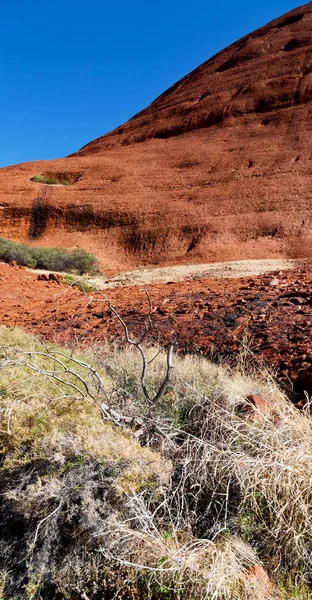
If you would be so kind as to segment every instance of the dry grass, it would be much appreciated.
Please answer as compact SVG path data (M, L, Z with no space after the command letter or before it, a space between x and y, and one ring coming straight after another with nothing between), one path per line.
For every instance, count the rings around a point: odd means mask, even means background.
M174 462L174 472L168 502L170 513L175 515L174 529L189 529L198 538L218 543L224 535L237 536L256 552L258 561L264 563L274 577L290 570L308 575L311 569L312 541L312 430L309 410L300 412L293 407L278 388L271 374L264 369L256 375L246 375L240 367L234 371L195 357L188 356L175 360L172 387L157 408L158 418L172 418L172 426L159 441ZM140 403L144 401L137 386L138 366L135 356L129 349L124 352L106 355L106 363L118 388ZM156 390L162 376L163 358L160 354L151 365L150 386ZM247 404L246 397L258 393L270 403L271 411L264 413ZM158 440L154 433L153 442Z
M308 412L297 412L280 391L271 375L263 369L259 373L245 374L244 363L232 370L197 357L175 357L172 384L157 406L147 407L139 384L140 364L134 349L93 348L83 355L51 347L43 349L42 344L18 330L0 327L1 367L2 374L0 408L2 415L0 436L2 459L0 476L3 493L0 511L0 587L2 600L34 600L41 595L45 600L115 598L127 600L260 600L295 598L311 599L309 584L312 550L312 426ZM145 352L151 360L147 384L150 392L157 390L165 369L164 356L154 348ZM134 419L125 429L104 421L100 406L103 400L128 417L140 418L141 428ZM254 392L268 401L269 409L263 412L248 404L246 397ZM12 534L12 522L19 536Z
M224 521L219 523L220 528L240 533L247 540L257 545L261 555L267 559L274 554L274 566L284 565L288 567L303 565L311 568L312 539L312 427L309 409L300 412L291 405L280 391L269 373L262 372L262 379L249 378L240 373L233 374L217 368L210 379L206 363L203 374L197 369L190 384L202 394L189 410L183 427L190 435L186 441L187 449L182 467L189 486L193 484L207 496L211 495L210 502L217 502ZM270 413L247 408L246 397L252 393L259 393L270 402ZM188 368L182 360L182 373L190 373L194 359L187 358ZM215 521L211 528L205 528L205 534L216 535L217 530ZM206 391L203 390L203 382L206 378Z
M3 467L7 469L30 460L48 459L63 463L74 457L87 456L100 460L122 460L129 464L119 481L128 488L130 479L133 489L140 489L150 479L157 476L160 481L165 481L170 471L170 463L148 448L142 448L130 432L115 427L110 423L103 420L100 406L104 394L97 388L97 381L87 364L78 354L72 355L71 351L62 351L61 357L57 354L60 349L45 345L18 329L0 327L0 365L1 371L0 408L1 421L0 436L0 449L3 456ZM105 387L111 386L110 380L103 375L102 380ZM56 361L61 360L63 367Z

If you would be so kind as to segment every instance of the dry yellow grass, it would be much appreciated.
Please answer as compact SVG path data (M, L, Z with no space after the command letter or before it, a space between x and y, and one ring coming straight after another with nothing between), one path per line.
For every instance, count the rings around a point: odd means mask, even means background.
M154 477L161 482L167 481L170 473L170 462L149 448L143 448L130 432L104 421L100 409L101 395L93 389L95 385L92 374L89 370L77 363L73 364L70 351L65 352L62 361L65 366L65 372L54 360L51 354L46 353L47 348L34 338L17 329L0 327L0 354L2 354L2 372L0 396L0 450L4 457L3 469L31 460L47 458L63 464L70 458L87 455L99 460L122 460L130 464L119 479L120 486L124 485L126 489L138 490ZM94 398L86 392L78 377L84 378ZM16 348L29 354L20 356L11 350ZM110 382L108 377L103 382L109 390ZM72 371L67 374L66 368Z
M97 593L111 597L141 600L275 600L289 597L307 600L311 597L308 582L312 551L312 428L308 411L297 411L278 388L271 374L263 368L256 373L245 373L243 360L234 370L194 356L175 357L172 383L156 406L147 406L139 383L140 365L135 349L94 348L83 354L46 346L19 330L1 327L0 331L1 367L0 413L1 417L0 437L2 460L0 475L4 482L2 524L5 543L0 551L0 587L3 600L24 598L16 589L28 590L28 600L34 600L39 593L48 600L47 583L66 598L95 598ZM165 356L155 348L144 351L150 363L147 384L152 396L162 380L165 367ZM18 514L27 523L24 546L28 548L26 567L23 546L4 536ZM100 407L103 400L124 415L134 418L121 427L104 420ZM261 394L271 406L267 413L249 406L245 398L253 393ZM64 551L64 536L73 541ZM263 565L270 576L259 577ZM12 570L5 568L9 559Z

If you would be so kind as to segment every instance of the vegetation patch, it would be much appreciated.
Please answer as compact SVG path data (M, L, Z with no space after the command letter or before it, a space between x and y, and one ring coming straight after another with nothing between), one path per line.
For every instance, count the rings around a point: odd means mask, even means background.
M78 279L72 275L68 274L65 274L63 278L63 282L65 285L78 287L79 290L85 292L91 292L96 291L96 287L91 283L88 281L84 279Z
M296 410L282 394L269 373L245 373L242 366L232 370L192 356L175 357L173 375L170 385L156 403L148 403L140 382L141 366L137 359L137 348L94 347L83 353L44 344L16 329L0 327L0 366L2 376L0 394L1 497L0 506L0 590L2 599L89 600L121 598L125 600L285 600L289 598L312 599L310 581L312 546L311 514L312 500L310 482L312 477L311 418L307 412ZM151 399L163 380L166 358L157 348L143 349L150 373L145 382ZM247 400L255 392L265 398L264 411Z
M81 275L93 271L97 265L97 261L95 256L87 252L83 249L67 250L60 248L37 248L28 246L24 244L20 244L10 240L0 237L0 260L7 262L15 261L19 265L25 266L29 268L35 268L56 271L75 272Z
M69 186L71 185L80 179L81 175L80 173L64 172L54 172L56 173L48 172L40 174L35 174L30 180L34 182L46 185L58 185Z

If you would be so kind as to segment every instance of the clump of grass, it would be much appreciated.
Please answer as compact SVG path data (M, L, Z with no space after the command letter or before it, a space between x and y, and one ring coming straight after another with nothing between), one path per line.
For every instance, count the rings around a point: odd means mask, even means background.
M285 578L279 582L278 587L279 592L282 600L311 600L312 594L311 587L309 587L305 580L303 573L297 573L291 573L287 574Z
M125 499L129 494L144 492L159 495L164 484L168 482L171 466L169 461L150 448L142 448L131 432L114 426L103 420L99 404L106 398L105 388L110 389L110 378L104 370L95 376L95 364L88 366L83 356L49 345L45 345L17 329L0 327L0 362L2 374L0 396L0 449L1 453L0 482L2 496L0 510L1 534L0 557L0 590L2 600L44 597L51 600L64 590L67 598L81 597L89 582L95 594L96 571L103 572L104 563L97 550L100 543L105 540L104 530L107 522L122 513L126 516ZM58 575L62 568L71 581ZM101 583L104 594L105 584L102 577ZM100 376L103 387L97 384Z
M16 464L23 460L23 453L27 444L27 455L35 459L52 456L54 452L64 452L64 458L88 454L99 459L103 457L127 461L134 457L142 459L142 467L146 458L145 471L150 474L148 464L152 467L154 457L156 466L160 458L148 449L142 449L137 441L131 438L130 433L121 429L114 430L113 426L102 419L101 402L107 399L106 395L112 388L111 378L94 357L86 361L86 356L49 344L44 344L19 329L0 326L0 363L2 374L0 393L0 413L2 417L2 426L0 432L0 444L3 454L4 464Z
M54 176L51 175L35 174L31 179L32 182L48 185L61 185L68 186L70 185L70 181L61 177L61 178Z
M141 514L140 529L121 527L117 523L114 531L108 531L106 542L109 547L109 554L106 548L102 548L103 555L114 559L116 565L132 565L132 578L135 582L139 592L138 597L164 600L206 599L234 600L238 599L259 600L277 600L276 589L267 577L262 581L253 576L253 567L259 563L255 550L237 538L227 535L214 542L205 539L200 540L189 533L176 530L169 536L163 536L151 514L144 510ZM124 583L120 583L119 591L121 598L124 592L126 598L128 582L126 578Z
M97 262L96 257L83 249L77 249L70 251L60 248L38 248L30 247L25 244L20 244L10 240L0 237L0 260L7 262L15 261L17 264L31 268L35 268L55 271L76 272L80 275L92 271L96 268Z
M83 279L78 279L73 276L74 275L66 274L63 278L63 282L65 285L77 287L80 291L85 292L91 292L96 291L96 287L91 283Z

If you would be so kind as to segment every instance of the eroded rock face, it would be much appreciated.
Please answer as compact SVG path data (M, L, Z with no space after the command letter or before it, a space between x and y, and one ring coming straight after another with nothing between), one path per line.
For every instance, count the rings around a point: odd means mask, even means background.
M116 130L92 142L67 159L27 163L0 170L0 234L19 240L31 239L32 243L82 247L97 254L107 269L114 271L142 265L216 261L284 256L307 257L312 255L311 179L312 21L312 4L309 3L253 32L207 61L171 87L148 107ZM51 185L43 191L42 185L31 180L36 173L57 180L61 176L68 185Z

